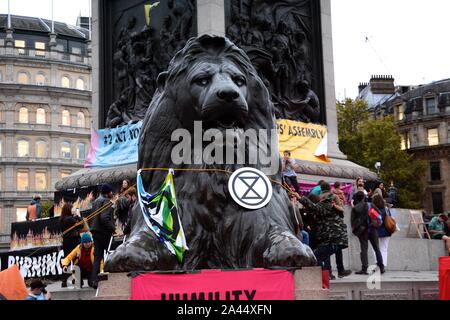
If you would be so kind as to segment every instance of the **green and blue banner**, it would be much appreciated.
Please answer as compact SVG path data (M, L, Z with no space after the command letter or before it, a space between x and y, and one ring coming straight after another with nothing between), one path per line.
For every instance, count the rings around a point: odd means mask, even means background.
M142 126L142 121L115 128L96 130L92 130L91 137L91 146L89 154L84 165L86 168L107 167L123 165L135 163L138 161L138 146L140 133Z
M182 263L185 251L188 250L184 233L180 218L178 214L176 197L173 176L173 169L168 173L163 184L158 192L154 194L150 194L145 191L141 175L141 169L137 174L137 190L139 202L141 207L144 219L149 228L156 234L161 243L164 243L172 254L176 255L179 262Z

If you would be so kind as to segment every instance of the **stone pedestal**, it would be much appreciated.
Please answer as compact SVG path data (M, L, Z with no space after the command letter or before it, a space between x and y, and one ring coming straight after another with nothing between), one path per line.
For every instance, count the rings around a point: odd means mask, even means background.
M297 270L294 275L295 289L295 300L329 300L329 290L322 287L322 271L321 267L313 267L311 268L304 268L301 270Z
M131 290L131 278L125 273L110 273L107 280L99 282L98 289L98 293L94 300L130 300Z

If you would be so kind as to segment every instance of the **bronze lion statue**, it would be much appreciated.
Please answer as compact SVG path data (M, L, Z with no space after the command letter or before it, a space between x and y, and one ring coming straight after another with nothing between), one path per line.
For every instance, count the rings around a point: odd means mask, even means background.
M277 184L273 184L273 198L263 209L247 210L237 205L230 196L227 185L229 176L221 172L183 172L176 172L174 177L179 213L189 249L182 264L178 263L176 257L161 243L145 223L139 204L134 205L132 231L126 242L117 248L106 263L105 270L111 272L166 270L223 269L315 266L317 262L312 250L300 242L294 234L294 216L286 191ZM276 129L273 107L268 91L245 53L226 38L205 35L189 40L185 47L172 59L167 71L158 77L158 88L147 111L141 132L138 168L213 168L234 171L243 167L261 168L263 164L190 164L174 165L170 154L179 141L172 141L171 136L174 131L181 128L193 134L195 121L202 121L204 129L214 128L220 131L232 128L239 130L256 129ZM143 172L144 186L149 193L158 191L168 172L159 171ZM271 153L276 156L278 170L270 177L281 182L279 150L272 147Z

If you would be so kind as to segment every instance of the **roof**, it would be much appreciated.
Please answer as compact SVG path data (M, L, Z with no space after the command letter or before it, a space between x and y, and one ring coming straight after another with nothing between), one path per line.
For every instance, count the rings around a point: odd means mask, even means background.
M41 32L47 34L51 31L52 21L47 19L43 19L36 17L29 17L23 16L11 15L11 23L12 29L16 30L20 30L36 32ZM61 22L54 21L54 25L55 29L55 33L61 35L85 40L89 40L89 30L80 27L74 26ZM7 29L7 14L0 14L0 31Z

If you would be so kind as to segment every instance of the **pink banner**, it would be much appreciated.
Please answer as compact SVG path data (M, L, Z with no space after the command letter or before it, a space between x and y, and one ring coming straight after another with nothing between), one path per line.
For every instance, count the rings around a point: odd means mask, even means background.
M204 270L198 273L192 274L144 274L132 279L131 294L131 300L248 300L294 300L295 296L294 281L293 276L290 272L283 270L276 270L255 269L248 271L236 271Z

